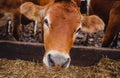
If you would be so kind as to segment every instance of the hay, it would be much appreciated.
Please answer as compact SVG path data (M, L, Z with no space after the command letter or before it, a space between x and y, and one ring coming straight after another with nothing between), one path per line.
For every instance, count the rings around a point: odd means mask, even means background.
M0 78L120 78L120 61L117 61L111 60L107 58L103 58L99 63L94 66L84 67L77 66L73 66L71 65L68 69L64 70L66 69L59 71L53 71L45 68L42 64L28 61L20 60L18 60L20 59L16 60L0 59Z

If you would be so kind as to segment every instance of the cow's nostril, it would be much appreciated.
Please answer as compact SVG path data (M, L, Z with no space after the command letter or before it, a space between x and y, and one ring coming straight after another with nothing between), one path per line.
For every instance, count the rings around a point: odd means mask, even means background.
M50 66L54 66L55 64L52 58L51 59L52 55L50 54L48 54L48 62Z
M68 67L66 66L69 64L70 60L70 58L67 58L66 62L62 65L62 68Z
M69 56L60 54L55 54L49 53L47 56L47 60L46 60L48 67L53 68L67 68L69 66L70 62L71 61Z

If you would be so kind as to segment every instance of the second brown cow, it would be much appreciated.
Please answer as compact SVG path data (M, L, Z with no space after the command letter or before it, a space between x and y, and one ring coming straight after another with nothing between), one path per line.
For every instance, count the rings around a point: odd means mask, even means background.
M90 14L95 14L101 17L105 23L106 24L105 28L106 26L105 30L105 33L102 44L103 47L113 47L117 45L117 38L120 31L120 1L114 0L91 0L90 3Z

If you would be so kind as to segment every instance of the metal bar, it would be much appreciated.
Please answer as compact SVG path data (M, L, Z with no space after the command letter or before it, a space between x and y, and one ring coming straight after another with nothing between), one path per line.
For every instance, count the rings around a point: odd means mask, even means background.
M44 45L41 43L31 43L23 42L7 41L0 41L0 58L15 59L21 59L30 61L34 61L32 60L42 62L42 60L44 53L45 49L44 51ZM114 60L120 60L120 50L118 49L102 48L89 47L83 46L73 46L71 50L70 55L72 60L71 63L72 65L87 66L93 65L97 63L102 57L107 57Z

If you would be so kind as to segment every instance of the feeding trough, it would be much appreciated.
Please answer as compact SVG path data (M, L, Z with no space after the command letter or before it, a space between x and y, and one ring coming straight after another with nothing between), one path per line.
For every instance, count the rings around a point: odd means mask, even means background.
M44 44L40 43L35 43L21 42L11 41L7 41L1 40L0 43L0 58L15 59L21 59L23 60L34 61L32 60L42 62L43 56L45 50L44 49ZM72 59L71 64L73 65L88 66L96 64L101 58L106 57L107 57L114 60L120 60L120 50L118 49L102 48L89 47L83 46L73 46L70 53L71 59Z

